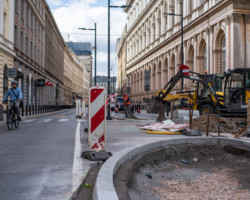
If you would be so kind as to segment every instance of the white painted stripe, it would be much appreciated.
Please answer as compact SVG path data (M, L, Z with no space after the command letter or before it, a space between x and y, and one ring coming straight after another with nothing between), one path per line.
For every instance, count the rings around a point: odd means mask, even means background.
M26 120L22 122L27 123L32 122L37 120L35 119L29 119L31 120Z
M76 190L81 183L82 179L84 178L83 175L84 174L83 169L83 165L81 157L81 151L80 134L81 120L78 120L75 137L75 147L74 151L73 166L72 170L73 178L72 182L73 186L73 192L76 191Z
M95 130L95 131L89 134L89 144L90 142L89 146L91 148L105 133L105 121L103 121ZM106 140L106 136L105 139ZM106 141L104 142L106 143Z
M96 98L94 102L91 103L93 104L90 104L90 118L91 118L104 106L105 102L105 93L103 89L103 92Z
M59 122L66 122L70 119L61 119L59 120L57 121Z
M52 121L54 119L46 119L40 122L45 122L46 123Z

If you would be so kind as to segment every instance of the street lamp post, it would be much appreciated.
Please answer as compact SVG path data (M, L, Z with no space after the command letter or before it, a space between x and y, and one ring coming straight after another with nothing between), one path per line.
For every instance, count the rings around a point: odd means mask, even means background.
M183 1L185 0L181 0L181 14L172 13L168 13L165 15L177 16L181 17L181 51L182 61L182 65L184 65L184 25L183 20L184 22L183 13ZM184 85L184 81L182 77L181 82L181 89L183 92Z
M77 28L81 30L86 30L95 31L95 72L94 83L96 87L97 83L97 26L95 22L95 28L93 29L81 28Z
M111 92L110 89L110 85L111 81L110 74L110 59L111 61L110 54L110 49L111 51L110 46L110 8L121 8L132 7L130 6L124 5L120 6L116 6L110 5L110 0L108 0L108 94L109 96ZM110 115L110 100L108 97L109 101L108 99L108 105L107 120L112 120L112 117Z

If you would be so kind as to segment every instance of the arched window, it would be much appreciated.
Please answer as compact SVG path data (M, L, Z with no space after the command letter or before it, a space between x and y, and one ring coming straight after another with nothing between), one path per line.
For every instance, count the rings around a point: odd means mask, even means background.
M7 69L8 69L6 65L5 64L4 70L3 85L3 95L5 96L8 91L8 82Z
M29 105L30 101L29 103L29 76L27 76L26 79L26 105Z
M222 41L222 69L224 73L226 70L226 38L224 37Z
M204 49L204 69L206 72L207 68L207 48L205 44Z

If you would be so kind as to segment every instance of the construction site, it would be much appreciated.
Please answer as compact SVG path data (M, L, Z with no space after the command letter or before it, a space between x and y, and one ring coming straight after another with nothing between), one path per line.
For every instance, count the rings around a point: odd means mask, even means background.
M89 185L93 187L81 189L74 199L83 199L84 194L88 193L90 198L97 200L115 199L128 200L148 199L153 200L171 200L236 199L250 199L250 177L248 171L250 164L250 140L249 136L250 116L250 93L248 89L250 81L250 69L241 68L230 71L222 75L200 74L189 71L188 66L181 66L177 74L167 83L165 87L155 93L151 99L145 99L145 109L141 111L139 106L127 119L125 115L126 110L121 112L118 107L111 112L112 121L107 121L107 143L101 154L105 156L105 151L113 152L107 157L100 157L101 162L90 168L90 172L82 184ZM175 86L186 79L192 81L196 89L192 91L176 91ZM87 136L83 134L81 140L85 140ZM98 160L98 151L94 160ZM86 155L85 159L89 159Z

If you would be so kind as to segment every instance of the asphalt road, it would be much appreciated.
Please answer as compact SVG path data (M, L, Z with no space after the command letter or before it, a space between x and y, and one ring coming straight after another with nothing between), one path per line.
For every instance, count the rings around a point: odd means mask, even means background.
M75 147L75 141L77 122L74 111L71 110L64 113L41 118L24 121L20 123L20 128L12 131L8 131L6 126L0 126L0 200L47 200L51 199L56 200L61 200L68 199L71 194L72 188L73 177L72 173Z

